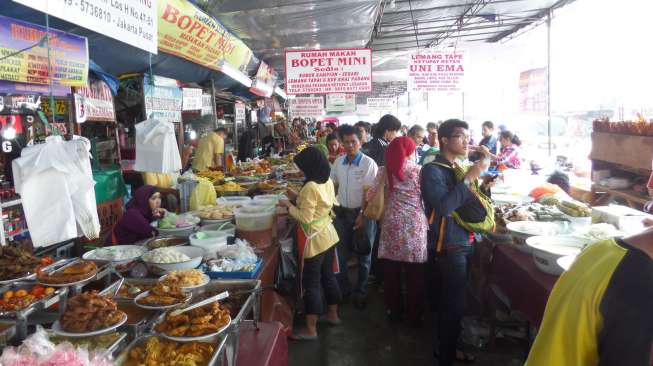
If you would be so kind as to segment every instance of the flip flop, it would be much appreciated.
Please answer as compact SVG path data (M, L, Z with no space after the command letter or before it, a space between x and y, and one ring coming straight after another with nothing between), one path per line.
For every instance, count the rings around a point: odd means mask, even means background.
M297 333L293 333L289 338L292 340L299 341L314 341L318 340L318 336L317 335L313 336L305 335Z
M456 358L456 362L467 364L470 364L475 362L476 361L476 357L463 351L460 351L463 355L462 359L458 357L458 351L460 350L457 350L455 360ZM438 350L435 350L433 354L436 359L439 359L440 355Z

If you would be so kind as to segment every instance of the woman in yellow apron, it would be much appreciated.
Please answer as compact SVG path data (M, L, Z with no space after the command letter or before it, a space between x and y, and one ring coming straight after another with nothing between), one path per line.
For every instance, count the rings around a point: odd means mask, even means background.
M331 209L336 202L334 186L330 178L330 166L324 154L314 147L307 147L293 159L299 169L303 171L306 178L305 182L297 197L297 206L293 205L288 201L281 201L280 205L288 207L289 215L299 222L300 230L298 237L301 261L304 265L300 266L301 280L306 311L306 329L290 337L296 340L317 340L316 324L319 316L325 312L321 295L323 289L328 307L326 321L333 325L341 324L338 313L338 305L341 300L341 294L334 272L335 246L339 239L330 215Z

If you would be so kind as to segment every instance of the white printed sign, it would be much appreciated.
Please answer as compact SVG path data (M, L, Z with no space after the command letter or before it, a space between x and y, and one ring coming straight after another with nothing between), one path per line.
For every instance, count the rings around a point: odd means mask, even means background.
M286 51L285 57L286 77L286 94L292 95L301 94L355 93L372 91L372 58L370 49L325 49L318 50Z
M408 67L409 74L407 83L409 92L426 92L430 91L439 92L449 92L462 90L467 58L464 50L453 50L449 51L419 51L410 55Z
M235 120L239 122L244 122L246 119L246 108L244 103L240 102L236 102L234 106L235 116Z
M202 94L202 110L201 115L204 116L209 115L213 115L213 106L211 98L211 94Z
M144 0L140 1L126 0L15 0L13 1L104 35L157 55L157 0Z
M396 98L392 97L393 98L384 98L378 97L380 98L367 98L367 106L368 110L373 111L390 111L396 109Z
M352 112L356 110L356 94L347 94L338 93L334 94L326 94L326 110L329 112Z
M182 104L182 110L202 110L202 89L194 88L182 88L183 103Z
M293 117L309 117L316 118L321 117L324 113L324 101L323 97L296 97L296 98L288 100L289 106L289 114Z

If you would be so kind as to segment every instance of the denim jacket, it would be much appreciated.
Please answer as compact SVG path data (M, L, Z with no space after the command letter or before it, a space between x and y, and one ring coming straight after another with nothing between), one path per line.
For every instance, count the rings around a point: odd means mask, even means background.
M463 205L473 194L464 182L457 182L454 171L431 163L424 166L421 173L421 185L422 197L424 201L426 215L429 220L429 224L428 241L429 249L435 249L437 242L440 237L440 230L443 217L449 216L454 211ZM443 240L444 248L451 246L470 245L470 232L463 228L451 217L447 217L444 229L444 235ZM434 161L443 164L452 165L439 154Z

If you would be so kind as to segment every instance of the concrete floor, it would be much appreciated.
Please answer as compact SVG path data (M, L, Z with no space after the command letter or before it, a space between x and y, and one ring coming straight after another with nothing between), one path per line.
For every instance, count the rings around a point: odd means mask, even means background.
M390 366L427 366L438 365L433 356L433 322L428 318L434 318L434 314L428 314L423 328L419 329L409 328L401 323L393 323L386 319L383 301L383 295L376 286L371 284L368 307L364 310L358 310L351 304L342 305L340 311L343 324L335 328L321 323L318 328L319 340L311 342L300 342L289 340L289 366L348 366L361 365ZM486 366L517 366L523 364L524 345L506 340L497 340L497 349L493 352L475 349L467 349L478 358L473 365ZM298 317L296 324L303 327L303 319Z

